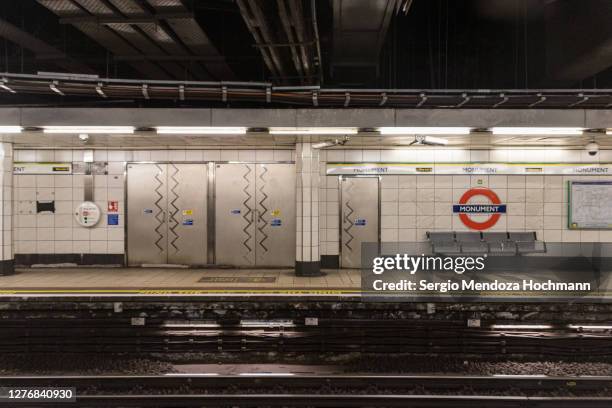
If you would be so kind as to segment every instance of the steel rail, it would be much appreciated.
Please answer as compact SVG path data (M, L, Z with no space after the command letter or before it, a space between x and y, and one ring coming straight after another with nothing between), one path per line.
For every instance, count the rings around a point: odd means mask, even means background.
M612 377L478 376L348 375L302 375L296 376L278 375L262 376L254 374L235 376L171 375L159 376L32 376L0 377L0 386L43 387L60 386L77 388L77 406L90 407L145 407L154 406L175 407L208 406L263 406L355 407L359 406L472 407L476 402L488 407L526 407L530 406L563 408L584 407L609 407L612 403L612 397L594 397L587 394L611 389ZM543 392L566 392L567 396L541 396ZM57 403L52 406L68 406L75 403ZM194 394L184 394L185 387L194 391ZM513 395L491 395L491 392L508 393ZM84 387L86 394L78 393ZM526 395L516 395L518 390ZM130 394L136 389L139 394ZM248 389L251 393L244 393L244 389ZM178 389L180 393L173 394ZM25 403L19 406L29 406Z
M285 388L302 388L328 386L340 388L363 388L363 386L376 386L382 388L426 387L430 389L448 389L468 386L477 389L506 389L510 387L542 391L556 390L561 388L573 391L590 391L607 389L612 386L612 376L558 376L536 375L449 375L351 374L305 374L294 375L290 373L243 373L239 375L223 375L208 372L199 374L170 373L162 375L37 375L0 376L0 386L20 385L25 386L59 386L63 384L80 387L98 386L102 388L122 389L138 386L165 387L172 388L187 384L191 387L222 388L234 386L264 388L271 388L281 385Z

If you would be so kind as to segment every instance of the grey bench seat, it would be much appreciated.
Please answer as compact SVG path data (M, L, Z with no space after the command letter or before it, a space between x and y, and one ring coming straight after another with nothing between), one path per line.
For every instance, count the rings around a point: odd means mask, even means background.
M483 238L484 242L488 245L489 253L496 255L512 255L517 253L516 243L509 238L508 232L483 232Z
M536 232L534 231L532 232L509 232L509 236L510 240L516 243L517 252L520 254L539 253L546 253L546 245L544 241L537 240Z
M462 231L458 232L452 231L432 231L426 233L434 254L444 254L448 255L469 254L512 255L521 254L546 253L546 246L545 242L537 240L537 236L535 231L523 232L488 232Z

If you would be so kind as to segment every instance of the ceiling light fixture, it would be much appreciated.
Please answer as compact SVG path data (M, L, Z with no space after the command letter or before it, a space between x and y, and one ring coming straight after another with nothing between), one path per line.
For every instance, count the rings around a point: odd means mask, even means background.
M448 140L447 139L430 136L416 135L414 141L409 144L412 145L434 145L443 146L448 144Z
M21 133L23 129L21 126L0 126L0 133Z
M490 327L493 329L525 329L538 330L551 329L552 327L551 325L543 324L495 324Z
M5 81L1 81L3 82L0 82L0 88L13 94L14 94L17 92L8 86Z
M561 135L565 135L569 136L574 135L582 135L584 129L575 127L492 127L491 132L495 135Z
M381 127L377 129L381 135L465 135L470 134L472 128L466 127Z
M328 147L331 147L339 145L344 146L350 139L350 137L346 136L344 138L340 139L328 140L312 144L312 148L315 149L320 149Z
M269 134L276 135L353 135L358 133L358 128L342 127L273 127L269 129Z
M612 325L591 325L587 324L585 325L571 324L567 326L572 329L576 329L597 330L612 330Z
M133 126L43 126L43 133L58 134L133 134L135 129Z
M183 127L178 127L160 126L155 128L158 134L174 134L197 135L218 135L222 134L239 135L243 135L247 133L247 127L191 127L187 126Z

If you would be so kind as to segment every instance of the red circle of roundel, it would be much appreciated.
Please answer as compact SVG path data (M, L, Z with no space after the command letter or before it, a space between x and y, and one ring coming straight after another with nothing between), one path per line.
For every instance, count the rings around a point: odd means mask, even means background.
M470 228L477 230L485 230L492 227L497 223L501 216L499 213L491 214L489 218L486 221L480 222L473 221L466 213L460 213L459 217L463 224ZM473 196L485 196L490 200L492 204L501 204L501 201L495 192L491 190L483 188L475 188L467 191L462 195L459 201L460 204L466 204Z

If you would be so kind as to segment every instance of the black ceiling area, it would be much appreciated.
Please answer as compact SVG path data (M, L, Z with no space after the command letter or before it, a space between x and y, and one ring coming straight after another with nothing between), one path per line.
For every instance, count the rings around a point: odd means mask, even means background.
M612 80L612 2L608 0L140 0L21 0L0 2L0 104L9 105L132 104L186 106L217 105L343 106L480 107L610 107Z

